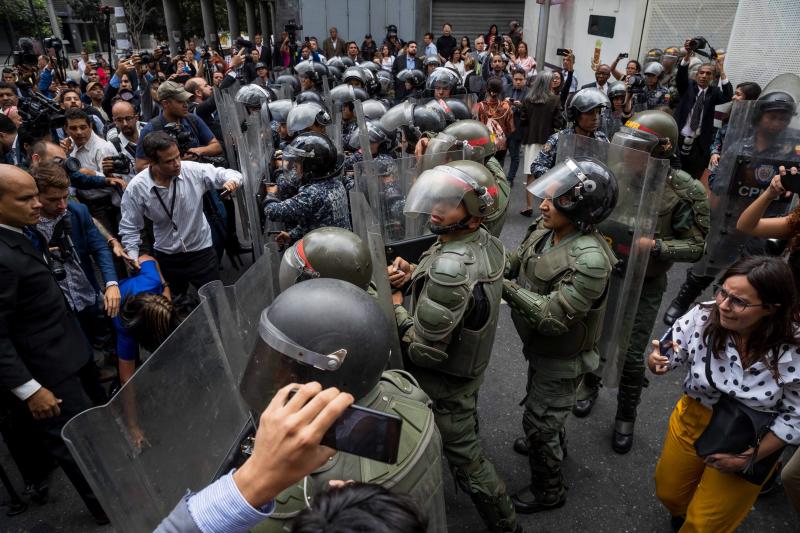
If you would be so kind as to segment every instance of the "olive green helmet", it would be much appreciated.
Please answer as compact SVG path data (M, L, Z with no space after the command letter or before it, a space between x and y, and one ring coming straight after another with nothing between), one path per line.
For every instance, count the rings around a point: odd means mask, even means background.
M471 154L468 158L483 164L486 158L490 157L496 153L496 148L494 136L485 124L477 120L471 119L465 119L454 122L442 131L462 141L466 141L472 149Z
M362 240L355 233L339 227L322 227L309 232L284 253L279 272L279 283L282 291L295 284L307 279L318 278L333 278L349 282L365 290L367 289L371 281L373 265L369 250Z
M673 116L665 112L656 110L646 110L638 113L628 120L623 128L614 135L612 143L650 152L655 158L669 158L674 154L678 141L678 126Z
M444 217L463 202L467 215L455 224L443 225L435 223L432 218L430 229L434 234L444 234L468 228L472 217L487 218L499 209L498 188L491 172L482 164L467 160L462 160L435 167L420 174L408 194L404 208L404 213L411 216L420 215L436 215Z

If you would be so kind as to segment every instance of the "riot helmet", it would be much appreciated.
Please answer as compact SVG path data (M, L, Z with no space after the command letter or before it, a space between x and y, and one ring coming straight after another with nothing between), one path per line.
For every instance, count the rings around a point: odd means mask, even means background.
M374 120L380 120L384 114L386 114L388 109L384 103L378 100L373 99L369 99L362 103L364 114L367 119Z
M300 84L296 77L288 74L283 74L275 79L275 84L280 85L286 87L291 94L288 96L291 98L301 92Z
M366 69L362 69L364 80L365 87L367 91L371 96L377 94L379 87L376 77L372 70Z
M287 117L287 128L290 135L294 135L304 131L316 124L319 127L324 127L331 123L331 118L327 111L319 104L311 102L305 102L297 105L290 110Z
M302 164L302 172L297 173L304 182L329 178L338 174L341 170L341 162L336 148L328 137L316 132L305 132L300 134L283 149L283 160L291 162L297 162Z
M492 173L481 164L467 161L461 161L435 167L420 174L408 194L404 208L404 212L408 217L422 214L431 216L430 229L434 234L445 234L469 228L472 217L485 218L498 210L497 186ZM467 213L462 219L454 223L443 225L438 220L446 217L463 202Z
M655 49L650 49L647 53L645 57L644 63L646 64L654 62L659 63L662 59L664 52L662 49L654 48Z
M243 104L248 110L253 109L260 110L262 104L271 102L276 99L273 91L256 84L249 84L240 88L236 94L235 98L236 102Z
M377 73L383 69L373 61L362 61L357 64L357 66L363 69L370 71L373 75L377 75Z
M421 89L425 84L425 75L421 71L414 69L404 69L398 73L397 78L400 82L404 82L408 81L414 89Z
M787 127L792 117L796 115L796 102L794 98L790 93L779 90L764 93L756 100L755 107L755 111L753 114L753 125L757 127L765 113L778 113L786 117Z
M348 230L337 227L322 227L309 232L296 242L284 253L279 272L279 283L282 291L295 284L309 279L320 278L333 278L349 282L366 291L371 280L373 266L370 252L360 237Z
M378 86L378 94L381 96L388 96L391 90L394 85L394 79L391 73L384 70L379 70L375 75Z
M361 67L355 66L346 69L343 73L342 79L343 83L351 85L357 87L366 88L366 81L364 73Z
M480 163L484 163L486 159L492 156L496 153L496 147L494 137L486 125L479 121L470 118L465 120L459 120L446 127L443 132L451 135L458 139L466 142L471 149L469 159Z
M616 205L618 197L618 184L615 176L605 164L591 157L568 157L528 186L527 191L537 198L551 200L555 208L569 218L581 231L586 232L609 216Z
M615 81L608 84L608 91L607 95L610 101L618 97L625 97L626 91L625 83L620 81Z
M423 133L430 132L436 133L442 131L446 125L444 113L438 106L434 108L417 105L411 102L406 101L391 107L381 119L381 123L384 128L390 131L402 130L408 142L414 144L421 138Z
M429 75L426 81L426 90L438 98L445 98L455 94L456 89L461 85L461 79L458 73L450 69L443 67L438 67ZM437 94L437 89L439 94Z
M347 102L352 102L356 100L366 100L368 96L365 90L361 88L344 84L335 87L330 90L330 96L332 101L337 104L340 105Z
M472 119L473 116L467 105L463 100L455 98L446 98L445 102L457 121L462 120Z
M259 338L249 360L240 384L240 393L252 411L261 412L278 389L292 382L301 383L317 381L325 388L334 387L351 394L357 401L367 395L377 385L390 356L389 323L376 300L365 291L351 283L337 279L324 278L310 280L291 286L283 292L262 312L259 324Z
M678 126L673 116L666 112L655 110L648 110L637 113L625 123L624 127L614 135L611 143L648 152L654 157L663 159L671 157L674 153L678 143Z
M394 147L395 141L395 134L393 130L388 130L382 126L379 120L368 120L366 124L370 143L377 143L379 152L388 152ZM360 146L360 131L357 126L349 136L348 144L351 149L357 150Z
M344 63L341 57L335 56L327 60L326 64L329 68L333 67L338 69L343 72L347 67Z
M299 104L311 102L316 103L322 106L324 105L321 96L317 92L313 91L303 91L296 95L295 102Z
M427 73L428 67L433 66L437 68L442 67L442 63L437 55L432 55L424 58L423 63L423 67Z
M321 86L323 78L328 77L328 71L326 66L320 62L316 62L311 60L306 60L298 63L294 68L298 76L309 79L317 87Z
M269 106L270 115L273 121L280 123L286 123L290 110L293 108L294 104L290 99L281 99L269 103L268 108Z
M651 62L645 65L643 72L644 75L653 75L657 77L661 76L664 70L663 66L658 62Z
M344 66L345 69L356 66L356 64L350 57L346 56L341 56L339 58Z
M568 106L566 112L567 119L571 122L575 122L580 114L590 111L599 107L604 108L610 107L610 101L604 92L596 88L592 87L581 89L576 92Z

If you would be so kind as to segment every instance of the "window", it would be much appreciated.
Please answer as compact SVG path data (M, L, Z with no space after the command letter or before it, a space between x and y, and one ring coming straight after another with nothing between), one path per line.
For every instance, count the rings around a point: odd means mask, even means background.
M588 34L609 38L613 38L614 34L616 19L615 17L605 16L590 15L589 19L588 30Z

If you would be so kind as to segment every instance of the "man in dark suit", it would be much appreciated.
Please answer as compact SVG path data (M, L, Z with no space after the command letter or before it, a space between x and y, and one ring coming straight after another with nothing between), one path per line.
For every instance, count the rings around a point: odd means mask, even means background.
M329 59L333 57L343 57L346 53L345 39L338 35L338 31L336 27L331 27L329 30L330 37L323 41L323 52L326 58Z
M595 73L596 81L582 86L581 88L596 88L602 91L607 95L608 91L608 82L611 72L610 65L602 64L597 66Z
M24 158L16 124L6 115L0 113L0 155L2 155L0 162L4 162L9 164L16 165L22 164Z
M269 43L265 43L261 34L260 33L255 35L254 40L254 50L258 51L259 57L257 63L261 63L266 64L267 68L271 68L272 64L272 52Z
M680 99L675 117L679 128L679 150L682 169L699 180L708 163L710 156L710 149L714 136L714 110L716 106L731 101L734 90L724 71L723 64L717 59L714 64L704 64L699 67L694 80L689 80L689 64L693 53L690 49L678 66L676 84ZM715 87L710 85L714 78L715 72L719 75L719 84ZM688 48L688 39L684 46Z
M38 222L41 208L36 184L29 174L11 165L0 165L0 388L15 395L19 407L14 415L32 417L34 430L49 452L58 462L98 523L107 523L108 519L61 437L61 429L71 417L105 400L99 386L91 348L54 277L50 267L48 250L40 234L28 228Z
M392 66L392 73L396 81L396 94L398 102L407 96L407 92L402 81L397 80L397 75L402 71L407 69L423 71L423 61L417 57L417 43L414 41L409 41L406 46L406 52L397 56Z

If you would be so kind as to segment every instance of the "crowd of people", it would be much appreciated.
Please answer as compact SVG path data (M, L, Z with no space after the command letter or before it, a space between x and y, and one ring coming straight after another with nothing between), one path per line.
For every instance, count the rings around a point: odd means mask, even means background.
M575 76L575 52L563 49L561 67L546 66L531 56L519 24L512 21L504 34L493 23L484 35L457 38L451 23L417 41L403 41L391 25L381 45L368 33L359 45L330 28L327 39L296 42L284 31L272 45L261 37L237 41L228 58L191 40L174 56L166 48L122 54L115 66L84 51L66 70L58 50L47 49L33 62L4 68L0 85L0 423L0 431L32 502L47 502L49 473L60 465L99 525L109 520L60 433L71 417L108 400L177 327L197 303L197 289L220 278L225 256L235 269L254 249L236 233L245 194L257 198L258 230L282 256L279 296L261 316L260 343L249 363L241 392L254 412L262 412L253 453L242 466L181 500L158 531L244 531L265 523L288 525L279 496L327 461L333 451L318 443L350 403L387 411L376 390L412 406L440 438L414 444L445 460L489 531L522 532L517 514L549 511L565 505L566 419L591 415L608 361L600 346L618 273L629 267L608 223L623 202L638 203L611 153L625 154L628 165L643 157L663 192L648 209L656 231L633 245L646 257L630 329L625 334L611 449L629 453L648 367L654 376L685 366L684 393L673 411L655 474L656 493L678 531L733 531L779 475L794 507L800 512L800 458L783 450L800 442L800 339L797 335L798 211L790 211L798 165L797 97L790 82L772 88L726 77L723 56L696 39L647 53L643 64L625 54L595 66L595 81L585 84ZM511 493L479 443L477 411L479 393L492 352L502 301L508 303L529 369L520 435L512 448L529 459L531 482ZM316 471L316 483L332 481L331 489L315 498L291 523L291 531L349 530L426 531L434 499L402 495L397 483L371 484L355 467L338 470L340 482ZM268 113L267 145L275 150L255 189L243 179L248 154L229 135L218 97L228 92L245 113ZM430 250L415 254L400 246L388 265L374 264L356 228L351 200L358 192L367 195L388 242L430 235ZM524 218L539 213L516 250L507 249L499 239L520 165L526 178ZM669 330L661 342L652 338L669 271L675 262L696 263L665 317ZM761 160L750 201L724 202L740 154ZM391 335L400 340L404 373L389 368ZM734 101L733 113L715 128L714 107ZM395 323L388 325L376 299L391 297ZM430 470L429 455L418 453L409 467ZM700 293L716 280L713 300L694 305ZM405 218L414 214L428 221L419 235ZM375 292L374 277L385 276L392 295ZM745 248L725 240L732 233L750 236ZM728 261L717 261L719 245L735 250ZM305 377L304 383L273 382L282 376ZM26 507L9 484L16 513ZM784 241L779 251L767 239Z

